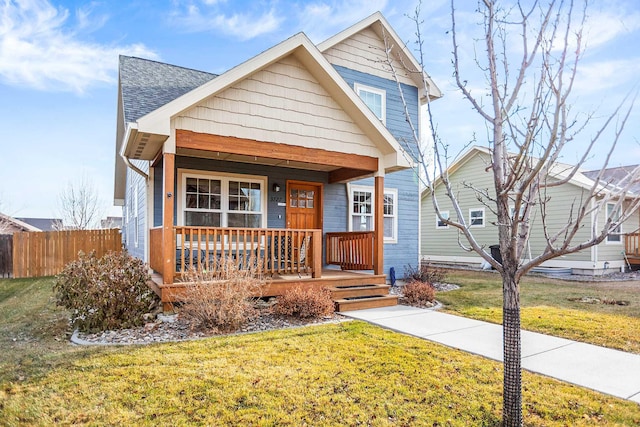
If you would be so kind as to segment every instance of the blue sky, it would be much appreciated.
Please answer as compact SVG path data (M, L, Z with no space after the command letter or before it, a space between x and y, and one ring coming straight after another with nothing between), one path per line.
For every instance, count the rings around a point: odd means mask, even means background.
M104 1L0 0L0 210L14 216L41 217L57 216L57 198L65 186L86 176L93 182L103 202L105 215L120 214L120 209L112 207L118 54L137 56L220 74L301 30L318 43L380 9L404 41L414 40L415 27L407 17L415 8L415 1L354 0L274 1L191 0L110 2ZM596 1L590 7L587 28L587 50L582 61L575 88L575 111L596 111L595 119L600 120L620 102L625 94L638 89L640 70L640 3L635 0ZM433 105L434 121L443 139L455 149L462 146L482 128L477 116L455 89L452 78L449 1L425 0L423 8L426 69L446 95ZM635 108L612 165L640 163L640 108ZM460 1L460 26L465 52L472 53L474 1ZM587 166L595 167L608 144L605 140ZM474 80L469 67L470 82L481 89L483 81Z

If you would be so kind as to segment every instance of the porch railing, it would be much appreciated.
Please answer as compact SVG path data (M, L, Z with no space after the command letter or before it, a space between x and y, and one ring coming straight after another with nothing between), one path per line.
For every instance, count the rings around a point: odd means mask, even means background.
M175 254L176 276L180 275L192 268L215 272L221 260L233 259L240 270L252 266L260 273L273 274L309 274L313 277L321 277L322 234L321 230L305 229L274 229L197 227L175 226Z
M627 256L636 257L640 257L640 232L631 233L625 234L624 238L625 242L625 252Z
M326 264L338 265L344 270L370 270L374 268L374 232L338 232L334 233L326 233Z

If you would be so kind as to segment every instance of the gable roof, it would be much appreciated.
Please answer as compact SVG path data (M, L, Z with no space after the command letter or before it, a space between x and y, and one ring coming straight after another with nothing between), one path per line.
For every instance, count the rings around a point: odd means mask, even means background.
M487 147L479 146L472 146L452 163L447 169L449 175L454 173L475 156L482 154L489 156L491 155L490 151ZM594 171L586 172L579 169L569 181L569 183L581 188L588 190L592 188L599 171ZM607 169L609 173L605 175L604 182L600 184L598 190L606 190L607 184L615 184L625 176L628 171L632 171L635 166L628 167ZM557 162L550 168L550 175L555 178L560 179L566 178L575 166L563 163ZM640 189L640 182L630 191L637 193ZM430 191L429 187L422 191L422 197L427 196ZM442 174L436 180L435 187L442 181ZM618 177L618 181L614 180L613 176Z
M383 163L387 165L385 169L407 168L411 164L404 158L399 144L388 130L345 81L304 33L299 33L194 89L139 118L134 122L128 122L120 154L125 156L135 158L134 141L144 135L147 153L156 152L158 148L170 135L171 118L193 107L203 100L221 92L258 71L265 68L281 59L290 55L294 55L353 119L361 128L384 156Z
M38 228L19 219L11 217L7 215L0 213L0 221L8 224L13 227L19 231L33 231L37 232L42 230Z
M62 220L54 218L32 218L20 217L18 218L14 218L36 228L34 231L51 231L55 230L55 226L58 224L62 224Z
M409 64L416 72L411 74L412 79L421 91L423 88L423 81L418 70L422 69L423 77L426 80L431 100L442 97L443 94L430 77L421 67L418 61L407 46L391 26L383 15L378 11L368 17L335 35L326 40L318 45L318 49L323 53L342 42L352 37L356 34L368 28L374 31L381 40L388 39L396 56L400 59L403 64Z
M628 184L628 179L640 165L631 165L627 166L623 166L604 169L601 181L609 185L619 186L622 184L623 186ZM635 194L640 194L640 179L636 178L629 187L629 191ZM593 180L596 180L601 170L583 171L584 175Z
M211 80L215 78L216 74L200 71L141 58L125 56L121 55L119 59L119 81L125 122L132 122Z
M146 172L139 169L131 160L152 160L171 136L172 119L243 80L288 56L294 56L317 81L328 94L362 131L379 157L379 170L389 172L410 167L412 162L404 155L400 145L389 131L346 82L319 49L303 33L299 33L222 74L218 75L134 57L120 56L120 76L118 84L118 118L117 122L114 200L116 205L124 204L126 173L128 167L146 177ZM419 65L381 14L378 12L323 43L325 48L364 28L375 26L378 34L384 32L392 37L400 58L404 63L413 64L419 69ZM441 97L440 91L426 75L429 83L432 98ZM417 86L422 97L422 82L418 75L416 79L421 82ZM382 25L374 25L377 21Z

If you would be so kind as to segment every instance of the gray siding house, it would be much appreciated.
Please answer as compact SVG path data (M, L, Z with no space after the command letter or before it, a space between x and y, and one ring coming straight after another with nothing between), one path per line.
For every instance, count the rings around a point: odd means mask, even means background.
M412 163L406 154L411 135L396 81L385 65L385 42L392 47L391 54L413 122L419 127L421 105L442 95L426 74L429 94L425 93L420 66L381 14L376 13L316 46L302 32L220 75L132 57L120 56L115 182L115 202L124 207L123 238L130 253L150 263L162 300L168 303L179 288L186 267L210 268L222 257L231 257L242 267L254 255L260 268L274 279L262 295L276 295L291 286L331 287L340 284L384 286L392 266L400 275L406 264L419 262L419 186Z

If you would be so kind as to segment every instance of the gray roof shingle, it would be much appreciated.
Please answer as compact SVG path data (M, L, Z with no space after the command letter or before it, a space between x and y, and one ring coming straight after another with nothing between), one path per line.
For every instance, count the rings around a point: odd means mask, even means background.
M603 183L615 185L619 185L623 180L627 181L628 177L639 165L630 165L628 166L614 167L605 169L602 178ZM637 194L640 193L640 180L635 179L629 188L630 191ZM593 180L595 180L601 170L594 170L592 171L583 172L584 175Z
M119 74L125 123L132 122L192 90L217 77L215 74L195 70L140 58L121 55L119 59Z

